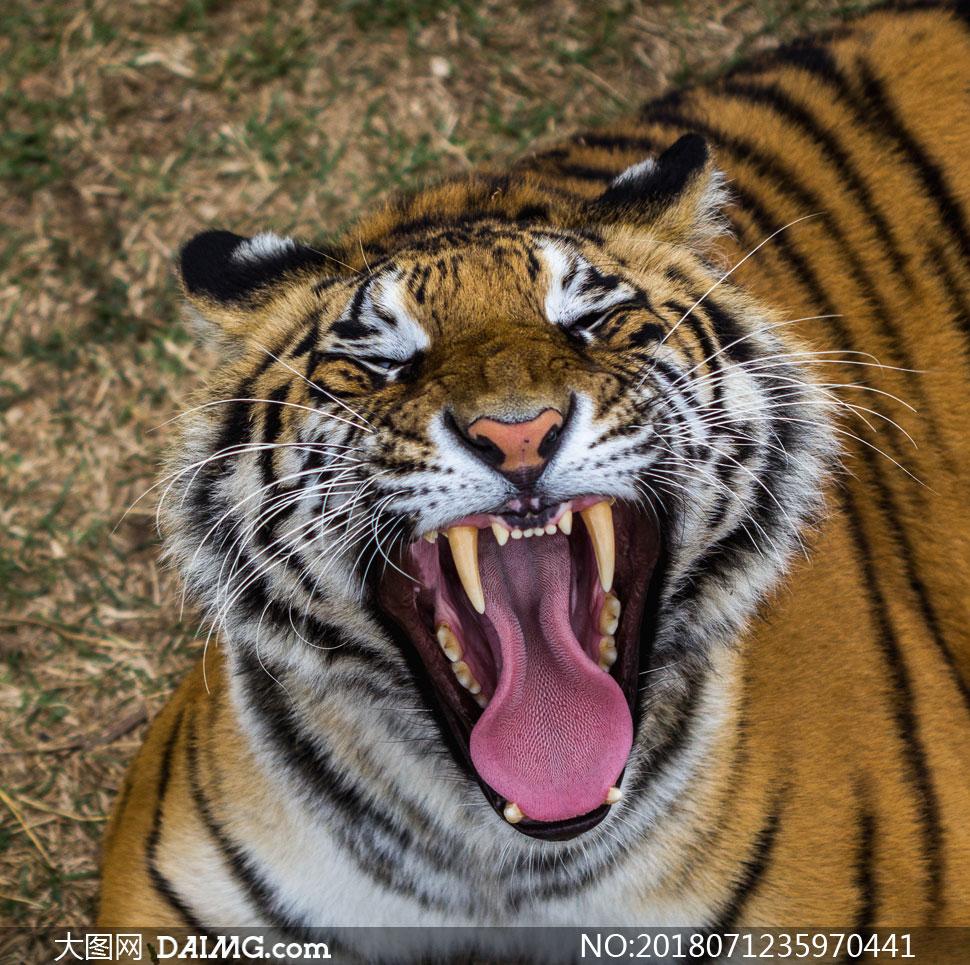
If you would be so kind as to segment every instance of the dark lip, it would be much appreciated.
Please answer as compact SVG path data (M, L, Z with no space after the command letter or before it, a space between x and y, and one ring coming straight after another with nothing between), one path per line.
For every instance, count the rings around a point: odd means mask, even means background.
M537 526L544 526L556 513L561 504L560 502L544 504L534 500L537 505L534 509L530 506L523 511L517 507L513 508L509 503L495 514L511 527L526 528ZM520 501L524 505L525 500Z
M472 762L469 749L471 732L482 712L469 693L456 685L453 673L414 604L414 582L390 566L376 582L376 598L386 625L409 659L420 690L437 719L446 744L461 767L477 781L485 797L504 823L505 800L480 778ZM618 659L611 672L625 693L633 720L635 740L641 666L649 660L660 578L663 543L661 521L650 518L624 502L613 506L617 565L614 587L624 605L617 636ZM528 836L549 841L569 840L595 827L608 813L611 806L604 804L588 813L552 823L525 818L511 827ZM394 564L404 569L404 547L399 547ZM622 791L622 774L618 783Z

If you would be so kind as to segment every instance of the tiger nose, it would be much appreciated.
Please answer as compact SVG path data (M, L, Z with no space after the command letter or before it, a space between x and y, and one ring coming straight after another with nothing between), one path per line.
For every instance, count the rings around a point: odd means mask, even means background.
M470 424L467 431L469 437L481 452L484 459L504 474L516 476L525 475L538 475L558 448L564 418L558 410L548 407L532 419L518 422L506 422L487 417L480 417Z

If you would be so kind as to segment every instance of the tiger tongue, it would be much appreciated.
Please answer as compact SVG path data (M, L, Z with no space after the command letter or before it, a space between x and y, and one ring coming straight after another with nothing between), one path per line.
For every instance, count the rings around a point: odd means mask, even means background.
M558 821L588 813L604 803L608 791L623 770L632 745L632 720L626 700L617 682L593 662L581 646L570 623L571 567L568 537L558 534L511 542L501 549L491 539L480 546L479 566L486 603L485 618L491 622L501 653L500 678L490 703L471 733L470 747L472 760L481 778L529 817L540 821Z

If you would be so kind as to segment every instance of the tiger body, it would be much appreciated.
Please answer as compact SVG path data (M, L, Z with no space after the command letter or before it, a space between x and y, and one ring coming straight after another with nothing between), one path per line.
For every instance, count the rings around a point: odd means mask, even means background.
M970 28L947 6L884 10L649 105L634 119L521 161L508 176L474 175L429 188L364 220L324 257L275 239L252 240L227 269L253 274L221 288L183 260L183 287L226 345L241 345L200 399L284 401L286 408L239 400L191 414L172 465L177 481L165 511L172 556L224 635L158 718L130 771L107 838L100 924L208 927L264 923L291 935L313 925L547 924L855 927L970 923L970 695L968 454L970 359ZM258 506L232 509L262 487L309 470L298 457L313 432L359 450L391 481L354 495L370 514L342 521L388 541L414 539L498 498L460 458L445 466L446 433L432 416L446 406L461 425L485 411L501 420L573 405L570 426L546 473L557 470L555 499L601 492L620 501L640 497L623 481L657 436L645 435L656 358L670 398L690 377L693 396L679 398L678 441L706 432L685 464L649 476L676 517L643 610L651 638L620 800L600 824L569 840L535 840L501 820L442 737L419 662L379 614L363 566L388 574L402 559L362 548L318 562L276 549L317 510L292 498L282 527L259 543ZM386 375L346 360L382 338L419 361L419 373ZM734 204L703 157L642 165L691 132L707 139ZM590 333L547 318L571 299L606 318ZM831 397L839 391L871 424L847 417ZM249 579L247 552L278 563ZM635 207L638 177L653 191L645 211ZM204 258L229 263L211 240ZM629 288L641 301L610 302Z

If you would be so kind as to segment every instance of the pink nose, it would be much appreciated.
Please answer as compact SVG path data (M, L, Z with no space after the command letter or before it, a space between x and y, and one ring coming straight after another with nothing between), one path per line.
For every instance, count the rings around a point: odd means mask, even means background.
M563 417L556 409L548 408L532 419L521 422L504 422L486 417L477 418L468 428L468 435L475 440L489 442L501 452L504 458L497 468L505 473L526 469L535 469L544 465L548 457L547 449L551 449L563 422Z

